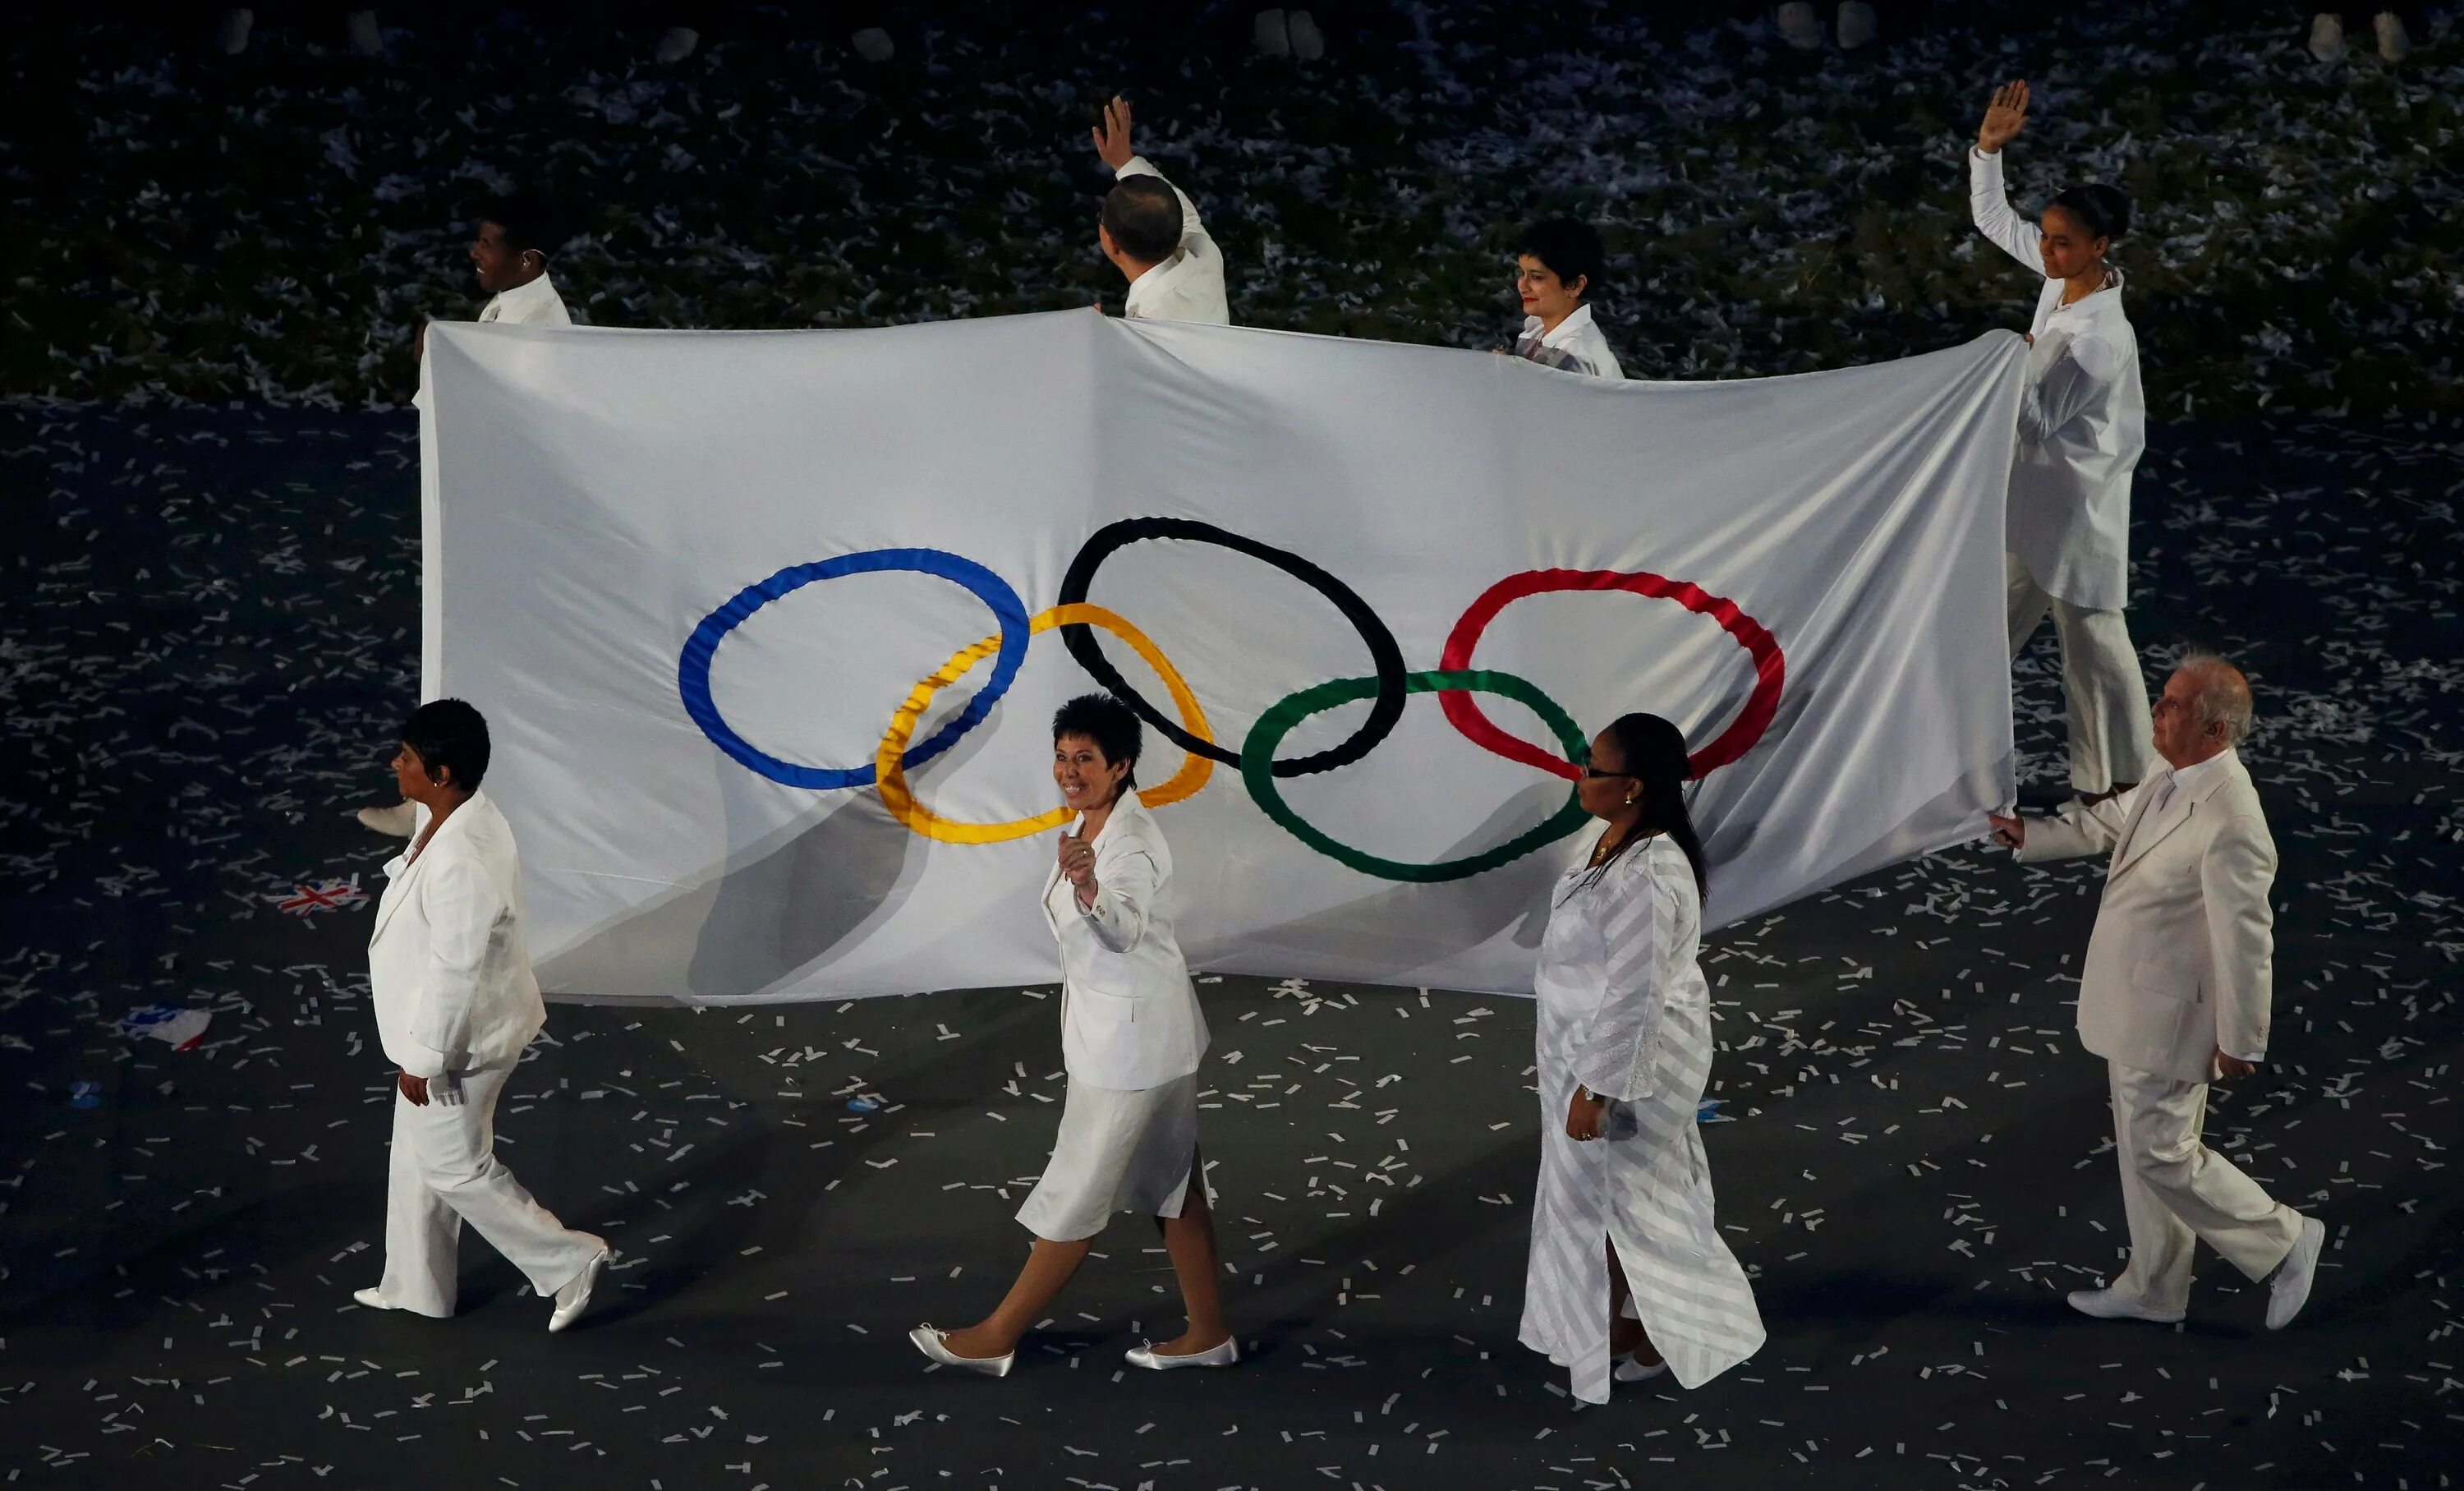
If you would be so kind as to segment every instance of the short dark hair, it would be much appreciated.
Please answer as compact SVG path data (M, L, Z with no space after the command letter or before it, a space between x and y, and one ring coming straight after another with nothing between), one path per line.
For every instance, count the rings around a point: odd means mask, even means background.
M1125 790L1135 786L1135 766L1142 748L1142 723L1130 705L1109 694L1093 693L1073 698L1059 708L1053 718L1053 736L1056 746L1065 736L1080 736L1092 740L1108 763L1125 763L1131 768L1122 784Z
M1105 194L1099 220L1122 254L1143 262L1154 263L1168 259L1179 247L1184 221L1178 196L1167 183L1155 176L1141 174L1122 178Z
M1516 254L1535 258L1570 288L1577 278L1585 281L1578 298L1588 300L1599 288L1605 273L1606 251L1599 234L1589 224L1573 218L1556 218L1539 221L1527 228L1518 242Z
M467 793L478 790L490 763L491 746L487 721L473 705L457 699L443 699L420 706L402 728L398 739L416 754L431 779L447 772L447 784Z
M491 200L482 206L478 221L498 224L508 248L517 254L536 251L547 258L561 247L565 237L550 211L539 198L522 195L507 195Z
M2118 188L2104 183L2090 183L2066 189L2051 200L2049 207L2061 209L2079 221L2091 236L2119 240L2128 233L2132 220L2132 205L2127 195Z

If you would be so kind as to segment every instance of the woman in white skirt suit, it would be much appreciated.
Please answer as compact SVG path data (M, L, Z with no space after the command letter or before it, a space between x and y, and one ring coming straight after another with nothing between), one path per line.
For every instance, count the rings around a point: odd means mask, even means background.
M1972 217L1981 234L2043 279L2031 326L2030 378L2020 405L2007 517L2008 622L2014 661L2050 611L2060 649L2072 788L2091 803L2117 794L2142 780L2153 754L2148 694L2125 621L2132 474L2145 450L2145 410L2135 333L2123 308L2123 275L2106 261L2109 249L2130 227L2130 203L2120 189L2104 183L2073 187L2054 196L2033 225L2013 210L2006 195L2000 153L2026 123L2029 85L2016 80L1996 90L1969 156Z
M994 1313L965 1329L943 1331L927 1324L910 1333L919 1350L937 1363L1001 1377L1014 1364L1016 1344L1073 1275L1113 1211L1155 1216L1184 1299L1188 1329L1177 1339L1130 1350L1129 1364L1148 1369L1230 1366L1239 1348L1222 1316L1217 1280L1218 1252L1196 1140L1197 1071L1208 1035L1168 913L1172 860L1158 826L1135 794L1133 773L1141 744L1140 721L1127 705L1108 695L1070 700L1055 716L1053 772L1066 803L1079 814L1062 835L1043 901L1063 962L1063 1047L1068 1082L1058 1139L1045 1173L1017 1216L1034 1236L1028 1261Z
M1628 1383L1669 1373L1694 1389L1753 1354L1766 1339L1747 1277L1714 1225L1714 1199L1697 1118L1713 1053L1708 990L1698 961L1704 857L1683 796L1689 770L1682 734L1664 719L1639 713L1620 718L1594 740L1579 800L1607 825L1586 860L1556 882L1537 972L1536 1064L1543 1140L1520 1341L1569 1369L1576 1399L1606 1403L1613 1375Z

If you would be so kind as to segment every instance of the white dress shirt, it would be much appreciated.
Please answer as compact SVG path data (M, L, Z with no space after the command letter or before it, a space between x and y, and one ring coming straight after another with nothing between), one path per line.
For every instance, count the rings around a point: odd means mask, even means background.
M1622 368L1595 322L1590 304L1579 304L1554 327L1544 332L1540 317L1528 317L1515 349L1517 355L1544 365L1587 375L1622 381Z
M1205 230L1193 201L1142 156L1135 156L1116 169L1116 179L1145 174L1166 182L1179 202L1182 217L1180 245L1171 257L1147 269L1129 284L1123 314L1129 319L1157 319L1230 325L1223 262L1220 249Z
M2085 611L2120 611L2126 603L2131 474L2145 451L2145 412L2135 335L2123 307L2123 274L2114 269L2107 287L2064 305L2065 280L2045 278L2033 320L2029 379L2018 415L2019 437L2009 492L2008 545L2041 590ZM1971 216L1984 236L2042 278L2037 230L2010 208L1999 156L1970 147Z

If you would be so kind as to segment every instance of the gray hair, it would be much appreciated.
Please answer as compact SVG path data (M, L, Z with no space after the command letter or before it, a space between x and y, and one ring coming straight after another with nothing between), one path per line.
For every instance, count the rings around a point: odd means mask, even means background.
M2196 718L2202 729L2220 722L2226 726L2226 745L2237 748L2251 734L2255 712L2252 690L2244 674L2222 655L2208 649L2194 647L2185 650L2175 664L2176 671L2191 673L2199 685L2194 706Z

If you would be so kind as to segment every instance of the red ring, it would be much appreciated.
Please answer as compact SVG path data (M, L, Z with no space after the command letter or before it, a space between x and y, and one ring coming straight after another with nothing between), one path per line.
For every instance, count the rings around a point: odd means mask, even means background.
M1784 684L1785 661L1782 650L1771 634L1730 600L1710 594L1695 584L1642 571L1541 569L1506 577L1482 594L1459 619L1445 644L1439 668L1445 671L1466 671L1485 626L1508 604L1534 594L1573 590L1623 590L1650 597L1673 599L1688 610L1714 618L1753 658L1757 682L1734 722L1716 739L1689 756L1690 775L1696 779L1743 757L1760 739L1775 716ZM1582 771L1575 765L1507 734L1486 717L1471 693L1447 690L1440 695L1444 716L1465 738L1497 754L1568 779L1578 779Z

